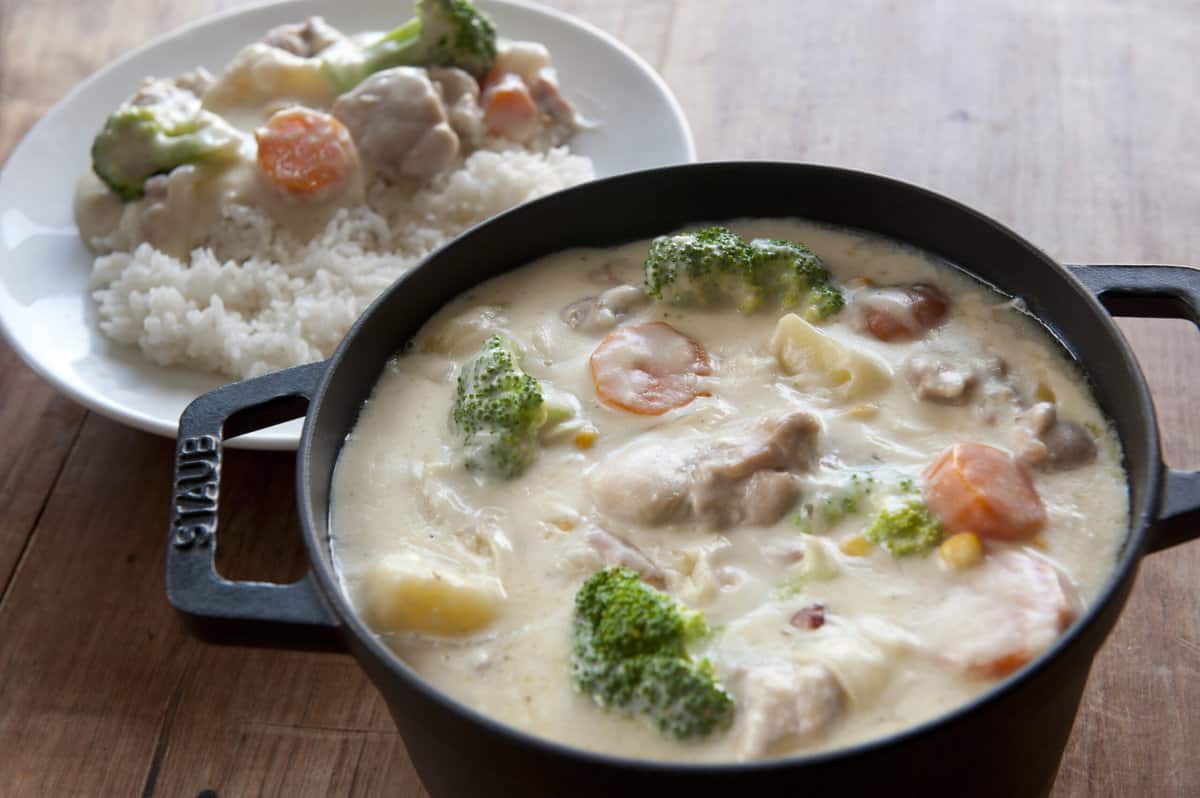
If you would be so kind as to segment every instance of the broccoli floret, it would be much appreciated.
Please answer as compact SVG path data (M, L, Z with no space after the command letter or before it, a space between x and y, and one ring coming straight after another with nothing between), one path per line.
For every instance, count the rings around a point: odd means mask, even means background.
M749 313L762 302L750 277L752 268L751 251L743 240L728 228L712 227L700 231L658 237L652 242L644 264L644 291L655 299L664 299L664 290L670 293L665 297L678 304L709 303L728 297L733 298L741 309Z
M457 380L457 392L451 415L451 428L462 438L464 462L467 468L507 478L516 477L535 460L538 449L538 432L548 418L542 388L538 380L520 370L515 344L494 334L484 342L479 353L461 367Z
M236 157L241 143L241 135L216 115L203 110L197 97L164 81L157 81L148 84L133 98L110 115L93 142L91 150L93 168L98 177L126 202L143 197L145 180L154 175L166 173L181 165Z
M895 556L903 556L926 553L938 545L943 537L943 527L930 513L924 502L918 499L910 499L902 505L889 509L884 509L865 533L867 539L885 548Z
M681 304L710 304L731 300L742 313L754 313L770 298L777 298L782 309L805 305L805 313L813 322L823 319L843 309L844 298L817 255L800 243L771 239L755 239L748 244L732 231L723 227L712 227L692 233L683 233L659 237L652 242L644 264L644 289L648 296Z
M757 280L765 289L779 294L781 306L785 308L795 307L807 302L805 313L809 321L819 321L837 313L844 307L844 297L818 256L802 243L773 239L758 238L750 241L753 267Z
M662 732L681 739L707 734L729 723L733 713L734 699L717 681L714 668L707 659L694 660L686 647L709 633L702 613L686 608L666 594L642 583L634 571L620 567L597 571L582 586L575 599L573 673L577 686L601 705L648 718Z
M467 0L416 0L413 19L347 57L344 53L336 60L326 60L323 64L325 75L337 93L344 93L375 72L398 66L444 66L460 68L479 79L491 68L496 56L496 33L493 24Z
M827 486L815 493L806 501L793 519L793 523L805 534L821 534L826 533L849 517L871 512L885 501L896 502L920 492L914 480L902 472L891 469L872 468L867 470L850 473L848 477Z
M830 281L812 287L809 296L809 304L804 313L810 321L820 321L840 312L845 307L845 299L840 289Z
M826 532L847 517L867 510L868 500L879 486L875 477L871 472L851 473L848 480L825 491L806 503L794 519L794 523L806 533L811 534Z

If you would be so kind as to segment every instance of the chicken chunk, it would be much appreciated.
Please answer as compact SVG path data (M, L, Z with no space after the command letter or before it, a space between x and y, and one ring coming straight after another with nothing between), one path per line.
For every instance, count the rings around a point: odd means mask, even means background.
M801 493L799 481L791 474L774 471L761 471L756 473L747 480L741 492L743 500L740 504L743 510L743 521L750 526L767 526L782 518L795 504Z
M634 309L650 301L640 287L630 284L622 284L613 287L594 297L588 297L576 301L565 307L561 314L561 318L568 326L586 333L596 333L605 332L612 329Z
M304 22L281 25L269 31L262 40L263 43L298 56L308 58L313 57L332 45L345 39L344 35L324 21L323 17L313 16Z
M811 736L825 727L841 713L844 702L843 690L835 676L825 665L816 663L798 664L787 661L774 661L746 669L740 677L740 707L736 741L737 756L741 760L759 759L769 754L778 742Z
M461 146L465 149L473 149L481 143L485 133L485 128L482 109L479 103L480 95L479 85L470 74L460 69L451 67L432 67L427 70L430 79L440 92L446 111L450 126L459 137Z
M702 462L697 465L690 498L691 514L716 528L728 528L744 524L752 526L768 526L783 516L797 501L801 492L799 482L793 474L776 471L761 471L740 479L731 478L725 469Z
M970 674L987 678L1000 678L1020 668L1048 648L1079 613L1078 597L1064 575L1050 562L1033 554L1015 550L989 555L982 566L964 571L943 599L913 618L914 629L935 657Z
M627 521L648 526L656 526L683 520L687 513L687 501L689 490L689 452L679 447L648 445L618 451L594 468L588 475L588 485L594 501L606 514Z
M1007 363L1001 358L993 356L981 356L968 353L925 349L915 352L904 361L902 370L918 399L939 404L963 405L973 398L978 390L986 397L998 392L1008 397L1013 396L1013 389L1008 377Z
M460 140L449 121L441 94L423 68L397 67L376 73L339 98L333 106L333 113L349 130L364 161L379 174L391 181L406 179L426 180L452 168L460 154Z
M1043 471L1059 471L1073 469L1094 461L1097 455L1097 446L1091 434L1079 423L1058 418L1056 405L1049 402L1039 402L1018 416L1012 435L1014 447L1018 459L1033 467Z
M672 444L650 443L615 453L591 471L588 479L592 497L603 512L626 521L651 526L694 519L719 529L746 524L760 526L773 524L791 508L801 493L797 474L811 470L816 461L820 424L811 414L799 411L766 419L744 433L707 444L686 443Z
M955 363L948 359L929 352L918 352L909 357L903 364L903 371L918 399L941 404L961 405L966 403L978 381L978 376L968 363Z
M184 258L193 246L199 245L207 231L187 224L188 218L195 213L195 200L197 185L202 179L194 165L186 164L173 169L170 173L152 176L145 181L143 198L139 201L127 203L122 207L118 229L114 232L113 239L125 242L124 246L131 248L144 242L159 250Z
M762 420L747 438L717 442L713 458L728 477L737 479L750 477L757 472L767 470L796 472L809 471L816 463L816 444L820 429L819 422L808 412L798 411Z
M706 520L717 528L741 525L763 526L773 524L794 505L800 494L800 485L794 473L809 471L816 462L816 447L819 425L810 414L800 412L763 421L747 438L720 441L695 461L692 472L691 507L693 516Z

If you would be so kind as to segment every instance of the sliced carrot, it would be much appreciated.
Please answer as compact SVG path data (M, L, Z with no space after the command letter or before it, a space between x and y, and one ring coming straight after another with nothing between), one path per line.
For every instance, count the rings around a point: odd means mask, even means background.
M1077 591L1063 572L1049 560L1017 547L995 546L977 566L957 571L936 600L921 603L907 614L905 624L915 632L923 650L934 659L962 673L978 678L997 679L1014 672L1044 652L1077 617L1081 604Z
M537 132L540 121L540 113L525 81L516 73L505 73L495 78L490 74L485 80L487 87L482 94L481 101L486 125L491 132L517 142L524 142Z
M262 172L272 187L285 198L308 203L318 203L332 198L344 191L358 164L358 158L352 137L344 125L333 116L307 108L295 107L276 112L264 126L254 131L258 147L257 161Z
M917 339L927 331L939 325L945 318L948 308L948 300L943 292L934 286L925 284L916 284L908 287L880 289L879 294L887 296L887 302L872 303L868 298L862 311L864 323L868 331L876 338L886 342Z
M711 374L711 365L708 355L700 343L664 322L653 322L620 328L606 337L591 355L590 364L593 382L598 396L605 404L640 415L660 415L674 408L686 405L699 395L705 395L699 378Z
M1034 658L1035 653L1026 649L1021 649L999 656L993 660L974 664L968 669L970 673L982 678L997 679L1004 677L1018 670Z
M1026 471L1011 455L995 447L973 442L963 442L950 447L925 471L924 497L931 512L944 526L948 535L971 530L981 537L1008 540L1029 539L1042 528L1046 520L1045 509L1033 483Z
M1078 597L1062 573L1048 561L1017 551L1008 551L993 556L976 571L965 595L961 593L950 601L962 612L957 620L943 615L944 629L959 636L946 642L945 655L974 676L994 679L1009 675L1031 661L1074 621L1078 613Z

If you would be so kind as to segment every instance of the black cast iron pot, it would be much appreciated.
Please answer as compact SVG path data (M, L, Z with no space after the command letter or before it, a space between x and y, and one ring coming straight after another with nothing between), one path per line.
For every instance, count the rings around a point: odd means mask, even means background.
M1122 315L1200 319L1200 272L1180 267L1062 266L993 220L934 193L886 177L821 166L757 162L700 164L658 169L589 183L512 210L464 234L392 286L358 321L330 360L230 385L198 398L181 417L167 571L168 598L201 634L254 642L344 646L356 657L385 698L425 786L435 796L569 796L832 795L916 795L1037 796L1050 790L1093 658L1127 598L1141 556L1200 535L1200 473L1170 470L1162 462L1153 404L1133 355L1103 306ZM445 302L482 281L569 246L607 246L664 233L689 223L747 217L795 216L877 232L933 253L1026 302L1085 372L1104 412L1115 422L1124 451L1132 520L1119 559L1097 602L1042 658L970 703L944 716L877 740L828 753L741 765L681 765L612 758L568 748L508 728L433 690L370 633L341 593L330 559L328 511L331 477L339 450L386 362ZM213 568L222 439L303 415L308 408L298 453L296 490L311 573L291 586L226 581Z

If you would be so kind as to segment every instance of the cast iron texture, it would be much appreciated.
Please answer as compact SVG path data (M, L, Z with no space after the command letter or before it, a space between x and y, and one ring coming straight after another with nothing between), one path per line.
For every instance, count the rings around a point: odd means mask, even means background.
M1177 266L1070 265L1069 269L1100 301L1113 315L1152 318L1183 318L1200 325L1200 275L1195 269ZM1149 546L1150 552L1184 542L1197 536L1198 519L1195 509L1200 497L1200 472L1178 470L1167 468L1164 493L1159 514Z
M218 575L215 566L217 515L223 440L303 415L327 367L323 361L269 374L257 379L227 385L199 397L186 408L179 425L166 584L167 596L197 637L222 642L263 643L318 649L342 647L337 624L327 609L309 574L290 586L260 582L233 582Z
M298 395L311 399L297 461L297 498L312 570L306 580L271 594L254 585L241 606L234 597L240 588L211 574L211 558L184 566L192 548L169 547L168 578L171 600L186 614L260 623L280 621L318 632L339 624L345 642L385 697L422 779L434 796L492 796L727 795L732 791L813 796L894 793L934 795L1037 796L1050 790L1093 657L1123 606L1143 550L1196 537L1200 493L1194 473L1164 475L1152 403L1131 351L1096 299L1053 260L994 221L941 196L888 178L830 167L760 162L702 164L658 169L587 184L515 209L463 235L389 289L356 324L328 364L305 367L225 389L223 410L198 400L181 421L181 438L220 437L220 413ZM572 246L607 246L667 232L686 224L737 218L794 216L881 233L933 253L1025 302L1079 364L1121 437L1129 480L1131 524L1122 555L1101 597L1043 658L975 701L938 719L879 740L825 754L747 765L679 765L620 759L567 749L502 726L430 689L359 622L338 587L329 552L328 491L336 458L384 364L440 306L478 283L540 257ZM1185 269L1135 273L1081 267L1078 274L1119 310L1154 314L1183 309L1195 320L1198 275ZM187 453L181 444L177 473L185 474ZM1177 308L1147 297L1177 297ZM1158 522L1163 481L1168 493Z

